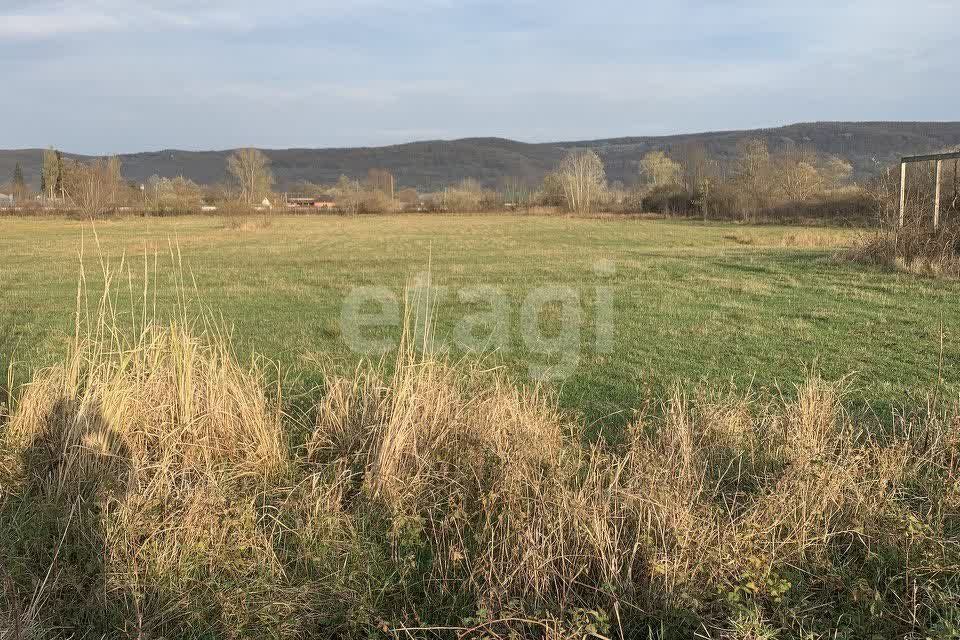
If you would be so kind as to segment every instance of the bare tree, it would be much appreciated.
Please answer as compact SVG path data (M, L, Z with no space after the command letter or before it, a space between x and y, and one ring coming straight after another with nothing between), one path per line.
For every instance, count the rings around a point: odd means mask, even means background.
M125 186L122 177L121 162L118 156L112 156L106 159L104 170L104 186L108 201L113 207L121 204L124 198L123 194Z
M393 176L388 179L381 175L372 182L369 178L365 183L342 175L337 184L329 190L336 198L337 207L341 212L353 214L370 213L388 213L400 210L400 202L395 198L390 196L388 191L373 187L376 183L388 188Z
M86 164L81 162L67 160L62 163L61 178L64 197L84 213L90 216L100 215L117 206L120 202L124 186L122 179L119 159L115 157L107 159L95 159Z
M774 184L780 191L780 195L793 202L803 202L817 194L841 187L849 178L852 172L852 165L837 156L821 156L813 148L793 147L780 152L772 157L771 173Z
M778 153L772 160L770 175L773 182L787 200L798 203L807 201L812 195L823 190L824 186L824 180L819 169L817 153L812 150L796 147Z
M821 161L821 166L820 170L824 183L824 188L829 189L834 189L839 188L848 183L853 172L853 167L849 162L838 156L829 156Z
M368 171L367 184L367 188L372 191L381 193L392 200L395 195L395 178L389 171L382 169L371 169Z
M203 192L200 186L192 181L181 176L172 179L159 177L155 175L148 180L146 194L152 209L158 213L173 212L190 212L199 210L203 203Z
M720 167L718 162L710 156L702 144L689 142L680 145L675 154L682 168L684 185L690 192L699 192L699 185L715 183L720 176Z
M248 148L239 150L229 157L227 161L227 167L229 172L233 177L239 189L241 201L249 205L255 205L270 194L274 181L273 174L269 168L270 162L266 155L257 149Z
M606 187L606 177L603 162L597 153L591 150L575 150L568 153L563 159L557 172L562 186L566 203L570 211L577 213L591 213L594 204L602 194Z
M480 210L485 199L488 195L478 180L470 178L466 178L456 185L446 187L443 192L442 197L443 208L448 211L459 212L475 212Z
M352 179L345 175L341 175L337 183L332 189L336 199L338 208L345 213L357 214L362 210L363 194L360 182Z
M653 151L645 155L640 162L640 175L647 185L654 187L673 185L679 185L682 179L683 169L679 163L673 160L662 151Z
M745 217L770 205L773 188L771 156L766 141L761 139L749 139L738 144L739 153L735 162L734 171L737 185L740 191L741 208Z

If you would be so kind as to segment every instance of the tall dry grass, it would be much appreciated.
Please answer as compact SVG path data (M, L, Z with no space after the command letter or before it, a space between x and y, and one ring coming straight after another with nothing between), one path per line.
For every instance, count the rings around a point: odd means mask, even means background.
M117 281L130 273L123 262L115 270L103 264L103 292L97 303L89 304L85 277L80 283L74 340L62 363L37 373L19 394L2 433L4 460L2 524L8 588L7 608L12 637L24 637L36 627L106 633L120 624L141 634L148 613L158 608L173 619L203 618L195 598L214 598L219 586L200 577L208 562L226 563L256 552L267 567L273 550L242 521L256 519L255 499L285 473L289 457L278 394L269 395L265 370L259 365L241 366L230 353L226 337L211 326L182 316L162 326L150 319L148 293L126 312L121 312ZM237 580L250 568L235 564ZM229 572L232 564L217 567Z
M62 364L37 373L15 398L0 437L0 637L476 637L725 637L956 637L960 622L960 474L960 412L942 400L884 420L848 413L844 385L812 378L787 398L720 390L676 391L641 413L617 443L586 442L582 424L558 409L547 390L521 388L494 369L422 355L407 340L393 365L363 365L348 377L328 372L308 418L295 417L262 362L240 363L231 355L227 333L182 311L167 323L157 323L144 294L122 322L122 297L110 292L118 273L104 267L105 292L88 316L81 288L75 342Z
M850 260L861 263L891 268L926 276L960 278L960 224L943 224L938 230L915 225L899 229L882 231L864 236L844 255Z

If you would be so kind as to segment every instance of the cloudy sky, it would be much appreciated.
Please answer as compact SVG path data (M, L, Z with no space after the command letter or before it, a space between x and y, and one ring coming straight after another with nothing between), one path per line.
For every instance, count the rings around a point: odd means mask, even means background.
M498 135L530 142L758 127L813 120L956 120L960 115L956 31L960 18L959 0L791 0L623 0L343 0L260 0L0 0L0 149L55 145L74 152L107 153L171 148L204 149L252 145L271 148L376 145L423 139Z

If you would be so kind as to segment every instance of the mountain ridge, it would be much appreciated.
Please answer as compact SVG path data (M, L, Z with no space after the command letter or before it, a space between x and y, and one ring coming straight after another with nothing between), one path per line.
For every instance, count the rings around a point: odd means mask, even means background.
M510 177L532 184L540 182L570 148L592 148L604 159L609 180L629 184L636 178L638 161L646 152L660 150L677 155L688 145L699 145L712 156L725 161L735 156L738 143L749 138L763 138L773 150L793 143L809 146L820 152L842 156L853 164L855 179L865 179L884 166L895 162L900 155L931 152L960 145L960 122L940 121L822 121L763 128L554 142L527 143L500 137L474 137L416 141L386 146L262 149L270 158L279 190L288 190L301 180L330 184L341 175L362 178L370 168L386 169L395 174L399 187L414 187L422 191L434 190L466 178L475 178L488 187L497 187ZM169 177L182 175L199 183L212 184L226 181L226 158L236 149L200 150L167 149L120 154L125 179L143 183L153 175ZM35 189L39 186L42 149L0 150L0 184L9 180L18 161L22 166L26 179ZM79 160L93 157L65 152L65 156Z

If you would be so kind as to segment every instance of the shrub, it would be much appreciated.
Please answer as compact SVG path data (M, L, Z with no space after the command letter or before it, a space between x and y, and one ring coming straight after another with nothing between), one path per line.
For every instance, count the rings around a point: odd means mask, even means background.
M802 202L784 202L759 213L761 219L785 222L806 222L818 220L825 220L837 224L847 224L868 226L876 222L876 203L866 191L858 187L847 187L814 194Z
M689 215L696 212L695 205L689 193L682 186L674 185L665 185L651 188L643 197L643 209L649 212L665 214Z
M448 187L444 190L440 201L442 209L446 211L463 213L480 211L485 201L490 197L483 189L478 181L470 179L465 179L455 186Z

